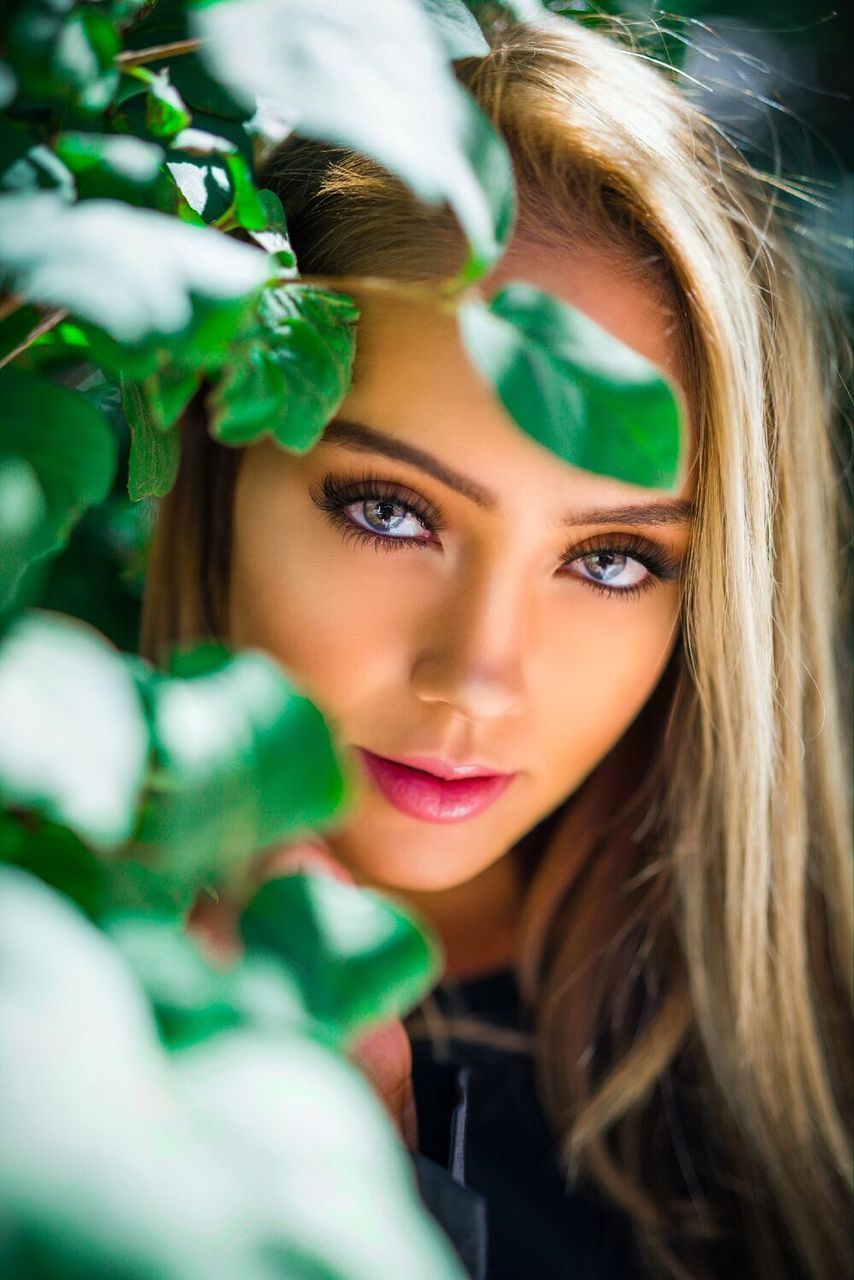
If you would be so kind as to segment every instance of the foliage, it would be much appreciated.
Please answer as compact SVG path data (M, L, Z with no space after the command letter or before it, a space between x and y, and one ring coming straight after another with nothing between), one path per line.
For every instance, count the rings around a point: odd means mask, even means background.
M487 303L477 288L511 237L517 205L506 147L452 74L449 59L485 52L487 11L534 23L543 11L537 0L486 5L455 0L375 0L353 7L330 0L14 0L0 16L0 449L0 863L0 1122L1 1274L209 1277L460 1275L454 1254L419 1205L412 1173L370 1088L342 1056L353 1036L414 1006L441 972L441 948L425 923L371 891L296 876L266 884L243 908L243 957L225 972L215 969L184 930L196 895L243 874L258 849L336 820L352 800L352 783L322 715L271 658L203 641L174 652L163 671L140 659L117 619L141 588L150 502L171 489L180 460L182 411L201 394L212 434L230 448L268 438L296 454L312 448L350 387L359 311L347 288L302 276L288 237L287 210L254 180L262 154L288 130L366 152L427 201L449 203L469 243L467 262L440 302L457 310L463 343L518 427L573 464L649 485L672 485L681 451L679 407L662 374L559 300L517 284ZM116 563L103 577L89 549L108 545ZM77 574L56 578L51 561L76 554Z

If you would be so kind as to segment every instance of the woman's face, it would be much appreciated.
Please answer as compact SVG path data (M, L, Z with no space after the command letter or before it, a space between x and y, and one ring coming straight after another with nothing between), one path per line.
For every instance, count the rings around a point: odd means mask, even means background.
M417 894L452 889L487 873L517 840L575 790L632 723L660 679L679 632L680 570L691 528L685 518L644 515L644 504L693 498L693 466L674 497L573 468L518 429L466 358L454 320L423 305L362 295L353 386L317 447L298 457L265 440L245 451L236 485L230 639L239 647L259 647L275 655L325 714L339 749L350 757L359 783L355 801L340 825L323 835L358 881ZM554 258L539 248L507 254L489 287L520 278L563 298L678 379L671 319L648 285L628 278L608 256L590 253ZM394 760L416 757L514 775L502 785L442 782L404 768L374 775L360 749Z

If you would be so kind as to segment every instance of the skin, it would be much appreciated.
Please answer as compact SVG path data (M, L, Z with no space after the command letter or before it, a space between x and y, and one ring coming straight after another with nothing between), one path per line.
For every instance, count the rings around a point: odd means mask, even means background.
M401 814L363 779L354 804L336 828L262 852L253 873L256 880L302 871L383 889L434 926L445 949L445 976L469 976L511 964L524 884L512 848L518 839L573 792L626 731L655 688L678 638L681 584L661 581L634 597L598 594L584 580L602 578L602 562L565 551L599 535L641 534L677 557L688 551L690 524L562 526L565 512L661 499L662 493L574 469L520 432L468 361L452 319L420 304L356 296L361 309L353 384L336 417L362 423L421 449L494 493L497 505L488 511L407 462L349 449L326 438L302 458L263 441L244 452L238 472L228 639L238 647L259 647L275 655L325 714L339 750L361 778L355 744L389 756L427 754L520 772L506 792L486 811L463 822L440 826ZM509 279L525 280L568 301L682 383L672 317L650 283L641 281L614 257L589 251L558 256L517 243L484 286L485 296ZM377 550L374 544L346 537L310 496L325 475L354 476L369 470L416 493L441 512L443 528L430 535L410 513L393 509L404 521L385 537L423 536L423 545ZM346 1052L372 1083L407 1147L418 1148L411 1046L403 1021L393 1020L354 1040ZM237 901L200 895L188 925L215 961L237 956ZM675 496L691 501L696 490L693 441ZM647 572L630 557L609 581L628 586ZM366 506L353 502L347 512L366 524Z
M229 627L232 644L262 648L279 658L328 718L336 743L363 780L353 749L358 744L384 756L427 754L520 772L506 792L486 811L466 821L442 826L401 814L365 779L345 820L325 833L327 845L356 882L391 892L435 927L446 950L446 975L466 976L510 962L522 887L511 846L571 793L623 735L656 686L678 636L681 584L662 581L635 597L605 596L589 586L603 575L598 559L561 561L566 548L600 536L638 533L675 555L685 555L690 525L563 526L567 511L654 500L663 493L575 469L521 432L468 361L454 319L420 303L362 295L353 385L337 414L420 448L493 492L498 504L488 511L413 465L324 440L300 457L266 440L246 450L237 476ZM615 256L592 251L553 256L540 247L515 246L487 283L486 295L510 279L525 280L566 300L680 381L672 317L649 283L633 276ZM384 538L422 537L422 545L385 547L345 536L311 498L325 475L351 478L367 471L412 491L440 511L444 527L434 535L399 505L391 512L401 523ZM647 574L632 556L611 582L626 586ZM357 501L347 508L354 523L364 525L378 513ZM674 496L694 498L692 459Z

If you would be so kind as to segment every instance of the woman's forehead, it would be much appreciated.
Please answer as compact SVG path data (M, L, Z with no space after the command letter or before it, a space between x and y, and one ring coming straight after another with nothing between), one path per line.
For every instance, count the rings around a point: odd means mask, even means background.
M319 447L324 454L331 448L374 469L384 457L419 472L458 494L486 514L512 513L515 519L524 507L538 523L545 519L549 524L640 523L640 507L655 503L657 523L675 525L688 519L694 493L693 476L686 476L678 491L672 494L593 473L571 465L520 429L494 400L490 400L465 423L443 409L440 397L427 414L419 415L418 406L400 405L395 416L387 419L369 409L360 419L341 410L327 427Z
M583 504L582 491L595 492L606 502L638 500L662 493L575 468L532 439L511 420L494 391L468 358L455 315L425 302L366 293L357 298L360 311L352 385L335 418L366 425L413 446L433 451L468 475L493 476L498 489L515 468L517 482L526 476L546 493L552 485L575 491ZM528 282L561 297L665 370L675 382L676 359L662 304L619 265L591 252L563 265L568 279L558 281L542 259L516 259L490 278L490 291L519 276L515 273L529 262ZM678 496L691 498L694 458L689 456Z

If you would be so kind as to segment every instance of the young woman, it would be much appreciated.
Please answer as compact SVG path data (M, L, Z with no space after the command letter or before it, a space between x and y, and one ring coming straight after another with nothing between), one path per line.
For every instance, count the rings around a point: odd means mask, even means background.
M321 708L364 783L356 803L323 845L332 872L395 894L436 927L448 968L432 997L366 1051L365 1064L412 1148L425 1196L475 1274L491 1277L850 1277L851 927L850 823L842 657L843 487L832 434L837 348L774 209L775 193L652 65L602 33L559 19L534 29L503 23L487 56L456 62L455 71L506 139L514 161L521 212L510 249L481 290L523 279L565 300L663 368L683 392L690 445L678 489L667 495L574 468L521 433L467 359L453 315L431 304L423 287L453 277L466 250L450 211L426 206L364 157L290 137L270 160L262 181L281 195L302 274L343 278L361 310L352 388L316 448L297 457L266 441L238 451L210 439L200 400L186 417L181 475L160 509L143 615L143 649L155 660L175 641L211 634L274 653ZM356 277L386 277L396 288L359 287Z

